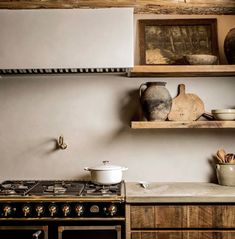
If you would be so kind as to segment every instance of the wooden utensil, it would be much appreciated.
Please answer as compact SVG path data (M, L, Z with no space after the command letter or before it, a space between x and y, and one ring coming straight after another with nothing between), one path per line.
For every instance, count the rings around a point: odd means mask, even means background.
M226 153L224 149L220 149L217 151L217 155L221 160L222 158L222 160L225 164L226 160L225 159Z
M168 119L171 121L194 121L198 119L205 111L204 104L203 102L197 95L193 94L186 94L185 91L185 85L181 84L178 86L179 92L178 96L173 99L172 104L171 112L168 115Z

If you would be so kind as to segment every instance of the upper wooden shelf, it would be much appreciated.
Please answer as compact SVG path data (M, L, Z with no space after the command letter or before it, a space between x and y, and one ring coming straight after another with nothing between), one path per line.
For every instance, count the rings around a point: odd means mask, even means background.
M136 65L128 74L129 77L153 77L160 76L171 77L188 76L192 77L193 76L235 76L235 65L153 65Z
M210 129L223 128L231 129L234 128L235 130L235 121L189 121L191 122L185 121L180 122L170 121L132 121L131 124L131 128L134 129L168 129L170 128L175 129L180 128L178 129L189 128L212 128Z

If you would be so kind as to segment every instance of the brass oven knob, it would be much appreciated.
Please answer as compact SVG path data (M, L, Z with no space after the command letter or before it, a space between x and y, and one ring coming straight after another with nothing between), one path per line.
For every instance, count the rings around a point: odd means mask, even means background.
M3 207L4 216L6 217L10 215L12 211L12 210L11 206L7 205Z
M22 211L24 216L27 217L25 216L29 215L30 211L31 211L30 206L26 205L22 207Z
M68 214L71 212L71 207L68 205L66 204L62 206L62 210L65 217L69 215Z
M49 208L50 215L53 217L57 212L57 206L55 205L50 205Z
M37 205L36 208L37 216L39 217L43 214L44 210L44 206L42 205Z
M80 205L76 205L75 210L77 214L77 216L81 216L84 212L84 206L79 204Z
M107 207L109 208L104 208L104 209L108 215L113 216L117 213L117 206L113 204L111 204Z

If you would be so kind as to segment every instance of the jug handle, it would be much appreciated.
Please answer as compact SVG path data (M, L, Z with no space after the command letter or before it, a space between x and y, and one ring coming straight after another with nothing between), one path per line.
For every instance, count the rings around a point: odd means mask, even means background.
M142 93L142 89L145 85L147 88L147 84L146 83L142 83L139 88L139 97L141 98Z

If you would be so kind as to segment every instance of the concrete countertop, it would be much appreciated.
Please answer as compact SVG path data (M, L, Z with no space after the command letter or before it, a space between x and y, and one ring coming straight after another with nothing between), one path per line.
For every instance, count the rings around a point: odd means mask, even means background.
M137 182L126 182L126 202L129 203L208 203L213 202L224 203L229 202L235 203L235 187L221 186L217 184L209 183L190 183L192 182L166 183L148 182L148 187L144 188Z

